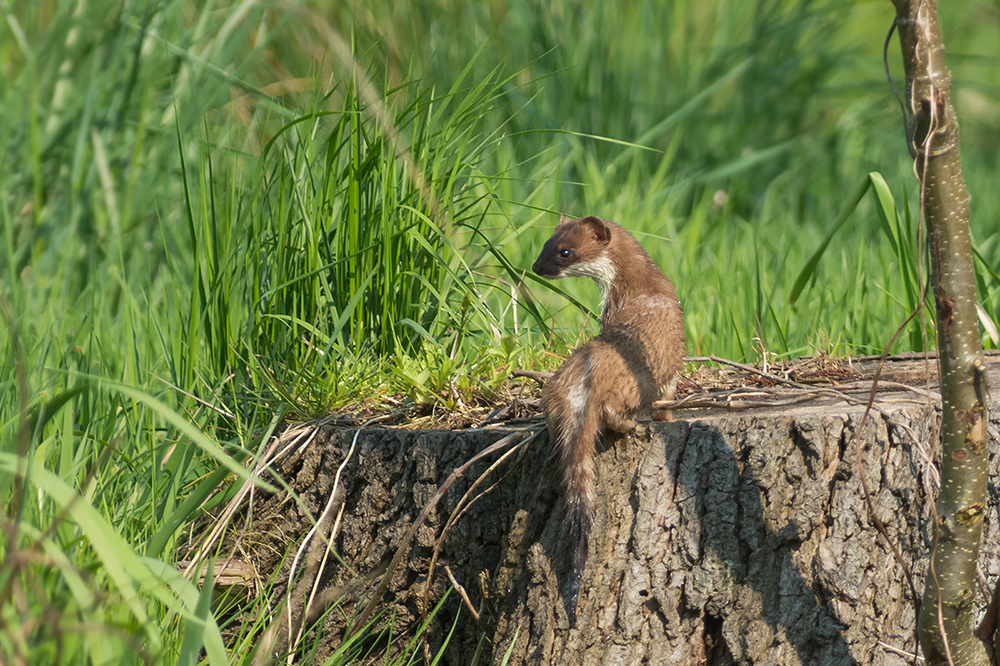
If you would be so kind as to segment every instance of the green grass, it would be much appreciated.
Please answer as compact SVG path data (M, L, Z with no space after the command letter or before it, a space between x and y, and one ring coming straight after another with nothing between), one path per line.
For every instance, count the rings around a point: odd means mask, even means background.
M778 355L878 353L919 300L920 260L915 185L895 102L882 76L881 46L890 18L888 4L768 0L749 3L638 2L614 9L557 1L544 13L529 3L317 3L292 5L174 0L157 4L18 0L0 3L0 488L6 508L0 540L0 662L172 662L222 661L220 635L203 593L172 567L188 526L196 519L230 472L248 464L278 420L379 401L385 391L445 409L490 397L516 367L552 368L567 350L596 331L597 289L587 281L544 282L527 271L560 213L607 216L632 229L676 284L685 310L690 352L756 362L765 351ZM989 197L995 178L999 80L996 39L970 12L942 6L973 212L981 304L994 321L1000 309L998 202ZM916 320L897 341L897 352L933 344L933 327ZM230 661L250 661L253 635L247 634Z

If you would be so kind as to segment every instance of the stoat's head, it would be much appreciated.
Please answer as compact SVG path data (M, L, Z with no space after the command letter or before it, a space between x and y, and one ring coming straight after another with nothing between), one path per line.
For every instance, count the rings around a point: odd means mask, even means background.
M542 250L532 269L537 275L552 279L575 276L587 276L592 278L604 287L611 283L615 275L615 268L608 251L612 238L613 231L610 225L597 217L590 216L576 219L561 217L560 222L552 236L544 245Z

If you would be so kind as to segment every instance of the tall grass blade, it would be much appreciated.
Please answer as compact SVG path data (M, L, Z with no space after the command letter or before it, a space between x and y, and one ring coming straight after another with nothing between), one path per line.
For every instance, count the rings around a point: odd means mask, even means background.
M810 257L792 285L788 301L791 305L795 304L806 284L813 276L819 263L833 238L857 207L873 182L870 177L866 177L854 192L841 212L832 224L824 239Z

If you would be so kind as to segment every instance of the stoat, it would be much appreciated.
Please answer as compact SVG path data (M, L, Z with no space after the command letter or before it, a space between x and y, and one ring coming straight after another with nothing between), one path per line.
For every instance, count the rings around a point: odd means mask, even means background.
M574 616L588 548L588 535L594 512L595 488L595 447L598 436L607 428L624 433L635 427L634 416L649 416L653 402L662 396L672 398L685 356L685 336L681 309L673 285L635 239L620 225L591 216L577 219L562 218L532 268L537 275L552 279L574 276L590 276L598 284L604 301L599 335L574 351L545 385L541 396L549 432L559 450L564 478L566 511L573 541L573 565L569 594L569 610Z

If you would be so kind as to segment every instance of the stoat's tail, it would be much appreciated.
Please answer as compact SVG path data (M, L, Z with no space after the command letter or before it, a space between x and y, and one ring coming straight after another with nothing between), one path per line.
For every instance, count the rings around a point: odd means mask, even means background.
M593 506L580 501L579 493L571 488L567 488L567 518L570 524L571 536L573 544L572 567L568 603L569 612L571 621L575 621L575 612L578 601L580 587L587 559L589 544L589 536L593 515Z
M593 517L596 491L595 482L595 447L600 428L599 407L593 399L589 384L590 372L567 372L553 378L543 394L551 434L558 446L564 478L566 518L569 523L573 550L568 606L570 617L574 619L581 581L587 558L589 533ZM592 359L587 359L583 364L587 370ZM567 382L571 378L576 381Z

